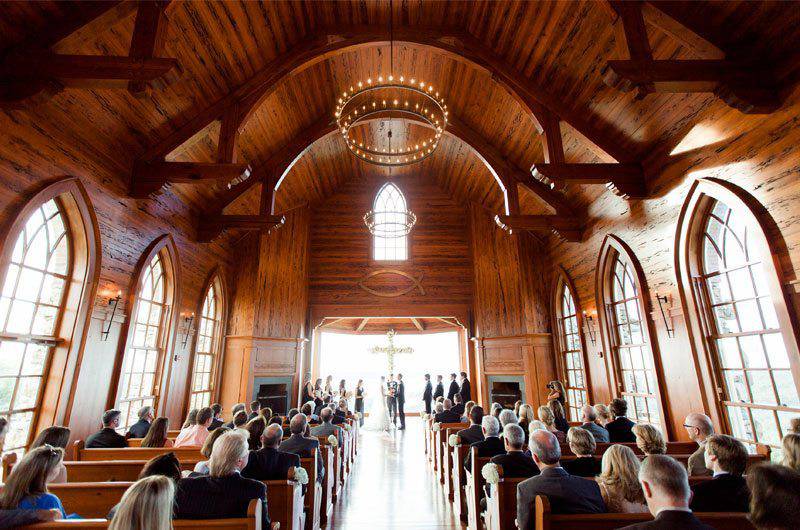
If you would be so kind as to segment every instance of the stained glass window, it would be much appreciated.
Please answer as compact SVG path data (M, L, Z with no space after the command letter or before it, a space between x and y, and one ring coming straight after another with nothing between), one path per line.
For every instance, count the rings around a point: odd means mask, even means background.
M584 367L581 341L575 302L568 285L562 283L559 317L559 330L561 334L561 348L562 364L566 380L567 402L570 421L579 421L582 416L581 408L588 402L588 392Z
M198 333L191 380L191 389L189 410L209 406L214 388L214 377L219 345L219 338L221 327L221 318L220 314L221 308L217 283L212 281L205 295L202 310L198 324Z
M399 188L392 183L387 183L381 188L376 197L373 208L377 224L393 224L404 225L407 219L405 214L407 207L405 198ZM375 234L373 241L373 251L374 259L387 261L408 259L408 236L391 237Z

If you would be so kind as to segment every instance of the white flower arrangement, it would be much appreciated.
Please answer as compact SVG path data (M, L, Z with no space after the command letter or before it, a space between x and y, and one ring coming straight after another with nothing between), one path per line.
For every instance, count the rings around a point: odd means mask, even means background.
M486 481L487 484L498 484L500 479L500 475L499 468L496 464L488 463L483 466L482 471L482 475Z
M360 420L362 418L362 414L360 412L356 412L354 415L355 420Z
M450 447L454 447L460 444L460 440L457 434L451 434L448 439L448 444Z
M433 423L432 430L435 432L437 432L441 430L441 426L439 423L435 423L434 425Z
M345 430L349 432L352 428L350 424L344 424L343 426Z
M339 444L338 441L337 437L334 435L329 435L328 439L327 439L330 445L334 447L338 447Z
M304 485L307 484L309 480L307 471L301 467L294 467L294 480L300 484Z

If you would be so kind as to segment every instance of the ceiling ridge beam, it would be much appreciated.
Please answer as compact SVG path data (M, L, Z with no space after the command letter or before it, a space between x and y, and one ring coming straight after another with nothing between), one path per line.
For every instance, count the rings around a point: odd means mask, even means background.
M581 221L577 217L558 215L497 215L494 220L501 228L510 232L519 231L554 233L565 241L578 242L582 241L582 232L583 226Z
M197 233L197 242L210 242L226 230L233 229L249 231L270 231L274 228L282 226L285 222L285 216L279 215L219 215L215 216L203 216L200 221Z
M536 163L530 168L533 177L556 190L563 190L567 184L581 184L588 185L599 184L604 185L610 190L623 198L640 199L647 197L646 182L643 167L640 163L623 164L619 163Z

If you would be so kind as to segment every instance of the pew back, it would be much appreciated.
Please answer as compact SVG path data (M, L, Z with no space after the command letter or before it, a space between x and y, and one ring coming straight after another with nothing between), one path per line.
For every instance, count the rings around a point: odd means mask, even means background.
M79 440L74 443L74 460L79 461L100 461L123 460L148 460L152 458L172 451L183 464L184 461L196 463L206 459L200 452L200 448L196 447L164 448L146 448L138 447L85 449L83 441Z

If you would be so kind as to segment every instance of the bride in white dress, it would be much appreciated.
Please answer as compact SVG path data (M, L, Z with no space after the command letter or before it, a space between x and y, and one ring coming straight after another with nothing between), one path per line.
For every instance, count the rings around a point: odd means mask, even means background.
M382 375L380 386L380 399L373 399L370 407L369 414L365 421L364 428L369 431L381 431L388 432L390 427L390 422L386 400L387 396L387 388L385 379Z

